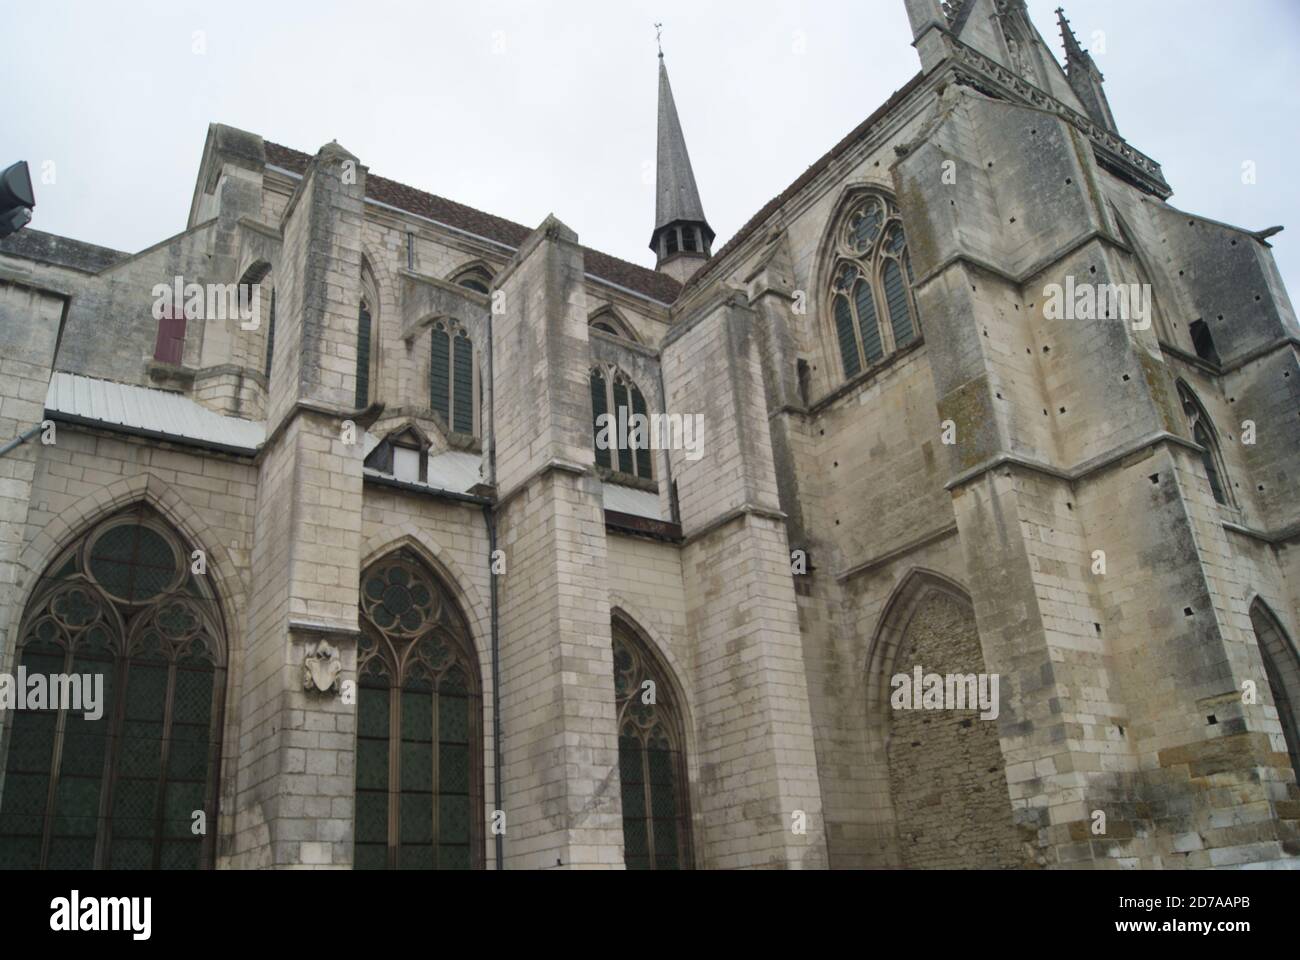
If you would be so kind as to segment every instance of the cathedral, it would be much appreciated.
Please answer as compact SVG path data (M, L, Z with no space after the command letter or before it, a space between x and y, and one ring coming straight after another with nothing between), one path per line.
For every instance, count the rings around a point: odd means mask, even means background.
M1227 225L1173 207L1160 164L1131 144L1111 113L1099 68L1058 10L1063 66L1020 0L905 0L919 72L788 186L754 196L754 216L720 246L704 210L662 54L658 64L657 188L648 269L588 248L557 215L529 227L383 177L337 141L308 154L226 125L210 125L184 230L132 255L27 228L0 243L0 868L636 869L819 868L1300 868L1300 330L1264 231Z

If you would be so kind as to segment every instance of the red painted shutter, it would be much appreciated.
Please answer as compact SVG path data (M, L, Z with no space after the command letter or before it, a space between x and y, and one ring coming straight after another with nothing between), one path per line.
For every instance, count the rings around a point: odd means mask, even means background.
M175 311L176 316L165 316L159 320L158 331L154 354L155 361L180 365L182 358L186 327L186 321L182 309Z

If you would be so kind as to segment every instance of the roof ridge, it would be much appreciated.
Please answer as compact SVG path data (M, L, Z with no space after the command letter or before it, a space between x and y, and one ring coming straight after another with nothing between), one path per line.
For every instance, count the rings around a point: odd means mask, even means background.
M768 202L754 215L694 274L687 281L682 292L686 292L698 286L703 278L712 272L715 266L731 253L765 221L865 134L881 119L915 90L926 77L925 71L919 71L901 87L894 91L887 100L810 166L780 194Z
M445 197L375 174L367 174L367 197L410 213L423 216L516 249L533 233L533 228ZM660 303L671 304L680 292L681 284L666 274L590 247L583 246L584 253L595 255L593 274L603 280L644 295ZM267 162L301 174L312 158L309 154L266 140Z

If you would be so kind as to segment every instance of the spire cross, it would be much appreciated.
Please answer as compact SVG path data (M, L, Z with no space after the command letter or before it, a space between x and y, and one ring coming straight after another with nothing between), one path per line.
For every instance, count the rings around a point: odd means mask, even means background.
M658 22L654 24L656 31L656 40L658 47L658 55L661 60L663 58L662 41L662 22Z

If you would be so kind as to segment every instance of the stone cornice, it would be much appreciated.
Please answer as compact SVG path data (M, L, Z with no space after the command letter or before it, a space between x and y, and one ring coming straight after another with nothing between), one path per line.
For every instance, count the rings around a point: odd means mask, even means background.
M1126 177L1138 187L1162 199L1167 199L1173 192L1165 179L1160 165L1096 122L1034 86L994 60L945 33L945 40L950 50L951 68L959 81L963 79L986 85L994 92L1009 100L1041 109L1059 116L1090 139L1099 163Z

